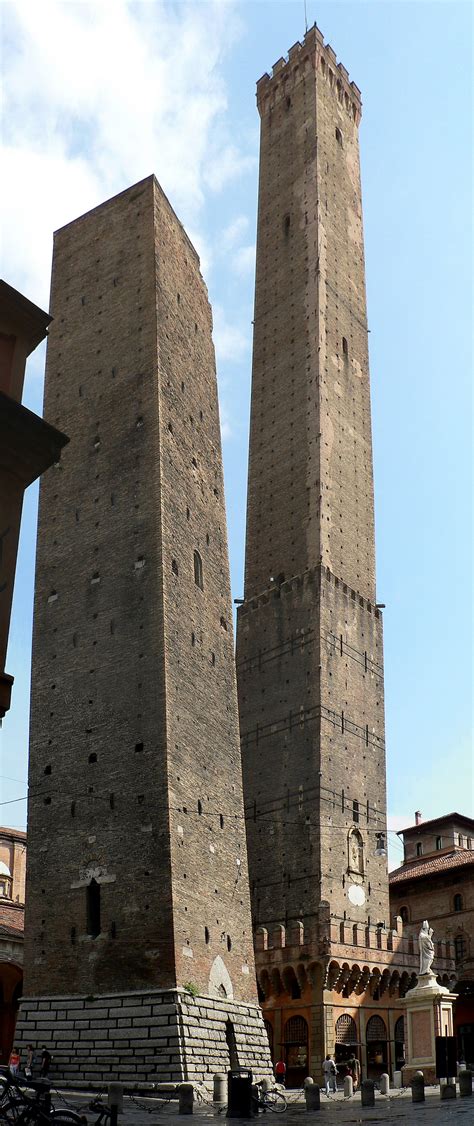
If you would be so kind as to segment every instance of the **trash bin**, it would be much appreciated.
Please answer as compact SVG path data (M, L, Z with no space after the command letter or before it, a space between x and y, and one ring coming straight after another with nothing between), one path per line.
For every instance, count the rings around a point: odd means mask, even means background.
M252 1118L252 1073L251 1069L241 1068L228 1071L228 1100L227 1117L246 1118Z

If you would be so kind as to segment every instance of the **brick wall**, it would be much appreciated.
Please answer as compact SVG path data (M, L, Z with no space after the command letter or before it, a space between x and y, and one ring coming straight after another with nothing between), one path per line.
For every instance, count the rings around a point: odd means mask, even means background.
M220 436L210 307L195 251L155 179L150 177L60 230L55 237L51 301L53 317L47 359L45 414L71 436L65 458L45 475L41 488L36 582L32 700L25 996L51 996L65 992L89 994L119 989L170 988L191 981L202 993L220 989L219 966L228 973L227 996L256 1001L243 813ZM91 880L100 888L100 934L91 933ZM202 561L202 585L195 582L195 551Z
M382 618L375 602L373 486L367 334L358 139L359 101L314 28L297 51L258 84L261 131L259 207L247 527L245 604L239 609L237 654L244 779L255 921L263 925L303 915L310 926L321 898L341 917L389 922L386 858L376 857L377 832L385 833L386 814ZM358 906L347 899L351 884L364 891L364 902ZM351 862L353 842L360 844L361 864Z

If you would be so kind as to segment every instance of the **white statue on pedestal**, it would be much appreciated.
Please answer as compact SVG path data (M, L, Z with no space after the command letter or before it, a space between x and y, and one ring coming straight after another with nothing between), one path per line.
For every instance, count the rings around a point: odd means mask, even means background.
M428 921L424 919L419 936L420 966L419 975L427 975L431 973L431 968L435 953L434 945L432 940L433 930L429 925Z

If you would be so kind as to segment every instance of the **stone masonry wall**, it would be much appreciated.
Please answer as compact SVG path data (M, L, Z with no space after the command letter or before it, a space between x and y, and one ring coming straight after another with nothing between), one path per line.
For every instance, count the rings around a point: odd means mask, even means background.
M103 1085L116 1078L133 1087L150 1083L191 1081L211 1083L214 1072L226 1072L231 1065L225 1027L232 1022L239 1064L251 1067L256 1078L268 1075L270 1067L267 1035L259 1007L202 996L193 998L186 992L169 990L119 994L107 993L97 997L62 996L53 999L31 998L22 1000L15 1041L23 1047L29 1042L39 1051L44 1044L52 1054L51 1079L66 1085Z

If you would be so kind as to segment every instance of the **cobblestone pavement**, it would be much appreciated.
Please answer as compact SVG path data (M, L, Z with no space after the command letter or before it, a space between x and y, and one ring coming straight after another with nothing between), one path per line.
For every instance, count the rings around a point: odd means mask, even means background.
M342 1092L328 1098L322 1093L320 1111L307 1113L301 1091L288 1091L288 1111L275 1117L284 1126L305 1126L305 1122L325 1123L331 1126L336 1123L349 1124L392 1122L409 1126L449 1126L454 1123L464 1126L474 1126L474 1097L459 1098L459 1092L456 1100L440 1101L439 1088L427 1088L425 1103L413 1105L410 1090L392 1091L387 1098L377 1093L375 1108L362 1108L359 1093L351 1099L344 1099ZM135 1097L125 1097L123 1115L119 1116L119 1126L151 1126L161 1124L168 1126L182 1126L187 1118L178 1115L176 1101L165 1103L163 1100L139 1095ZM212 1102L206 1103L199 1101L194 1104L194 1117L199 1119L199 1126L204 1126L213 1119L215 1126L225 1122L225 1112L220 1114ZM68 1092L64 1094L67 1104L87 1113L89 1126L94 1126L97 1115L87 1111L87 1104L93 1096L82 1092L79 1096ZM242 1126L246 1120L236 1119L236 1126ZM53 1098L56 1107L61 1105L59 1099Z

